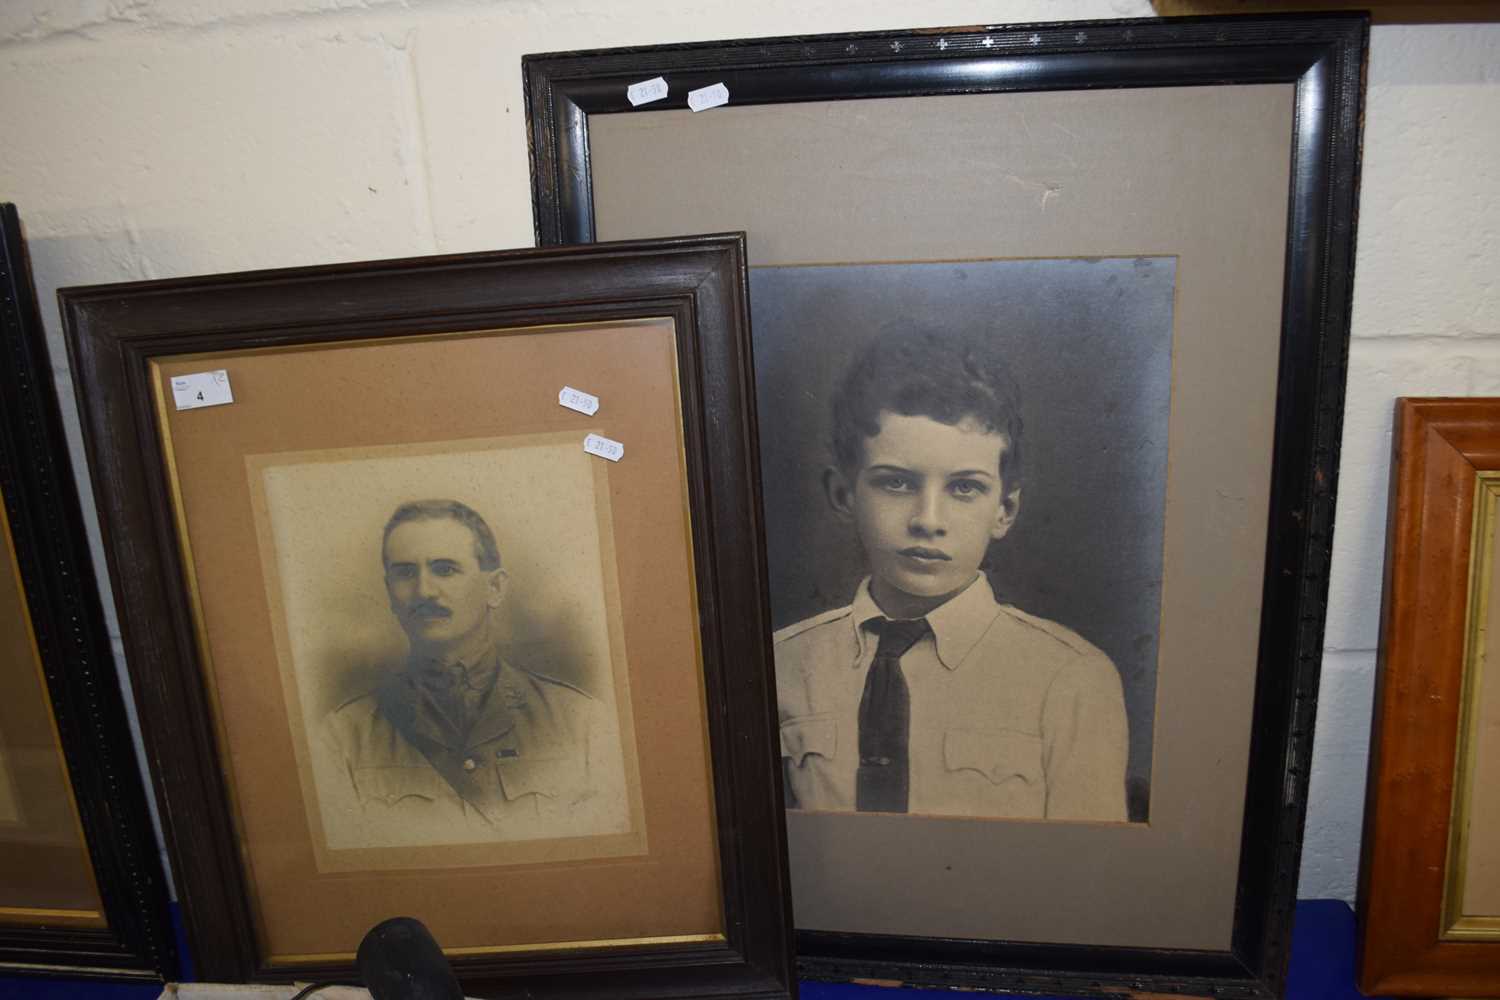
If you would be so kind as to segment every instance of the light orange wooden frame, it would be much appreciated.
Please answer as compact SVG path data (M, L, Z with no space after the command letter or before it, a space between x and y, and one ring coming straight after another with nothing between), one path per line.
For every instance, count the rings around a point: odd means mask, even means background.
M1500 470L1500 399L1404 398L1397 401L1381 640L1360 874L1358 981L1366 994L1428 996L1493 996L1500 992L1500 941L1454 940L1443 936L1444 900L1461 720L1476 492L1481 472Z

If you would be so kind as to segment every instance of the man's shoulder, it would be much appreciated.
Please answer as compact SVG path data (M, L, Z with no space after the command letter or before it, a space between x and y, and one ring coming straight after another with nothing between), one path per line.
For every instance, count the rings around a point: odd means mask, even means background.
M560 726L568 733L587 730L609 716L605 703L572 683L534 669L507 663L496 692L505 708L517 715L520 726L548 732L553 726Z
M514 689L509 694L524 693L533 694L547 704L587 706L596 701L594 697L574 684L530 668L511 664L510 668L511 676L505 680Z
M346 699L325 716L325 724L335 727L345 727L366 724L380 714L379 697L379 690L377 689Z
M344 701L323 717L321 728L324 740L329 741L349 757L364 757L370 747L389 742L390 723L383 713L380 702L380 691L377 689Z

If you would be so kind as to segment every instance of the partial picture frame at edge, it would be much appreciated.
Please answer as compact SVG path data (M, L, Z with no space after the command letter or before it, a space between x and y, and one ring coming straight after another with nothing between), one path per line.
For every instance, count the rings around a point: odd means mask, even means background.
M0 975L152 981L174 978L180 966L162 865L94 574L18 212L14 205L0 203L0 352L0 482L10 534L5 544L15 561L0 572L15 572L30 625L31 647L52 718L40 726L53 732L54 751L66 765L67 794L101 909L89 919L73 919L65 912L42 908L0 919Z

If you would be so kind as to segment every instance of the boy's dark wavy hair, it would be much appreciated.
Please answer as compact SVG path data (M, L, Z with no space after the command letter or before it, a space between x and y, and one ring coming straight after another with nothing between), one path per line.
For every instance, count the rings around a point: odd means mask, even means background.
M879 416L882 412L925 417L953 426L970 417L988 432L1002 433L1008 442L1001 455L999 474L1006 494L1020 487L1022 472L1022 422L1018 392L1002 346L992 338L904 328L879 335L862 349L846 371L833 396L833 448L836 462L851 474L863 464L865 441L879 434Z

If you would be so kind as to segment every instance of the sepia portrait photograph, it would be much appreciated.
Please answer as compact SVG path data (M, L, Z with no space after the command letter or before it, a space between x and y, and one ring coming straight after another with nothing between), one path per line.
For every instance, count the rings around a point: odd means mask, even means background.
M1149 821L1168 452L1175 258L1137 257L788 266L752 268L758 392L784 787L787 808L815 812L1124 823Z
M607 485L600 462L580 449L578 433L251 456L247 461L287 708L321 868L340 851L361 850L361 869L403 866L401 849L459 845L504 845L483 855L485 864L609 856L642 848L639 790L614 574Z

